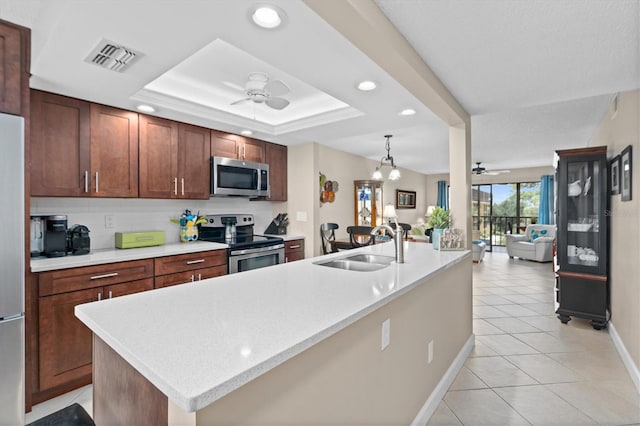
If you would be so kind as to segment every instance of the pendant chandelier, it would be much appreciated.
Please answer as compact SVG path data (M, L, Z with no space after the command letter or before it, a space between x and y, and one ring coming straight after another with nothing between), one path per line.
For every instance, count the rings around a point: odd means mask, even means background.
M390 154L390 143L389 139L393 136L391 135L385 135L386 140L386 144L385 148L387 152L387 155L381 159L380 164L375 170L372 176L373 179L378 180L382 180L383 178L382 172L381 170L383 166L391 166L391 170L388 176L388 180L397 180L401 177L400 172L396 166L393 158Z

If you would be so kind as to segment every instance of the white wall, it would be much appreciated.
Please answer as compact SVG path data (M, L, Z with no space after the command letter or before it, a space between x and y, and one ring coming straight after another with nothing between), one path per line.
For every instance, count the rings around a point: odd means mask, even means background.
M91 250L115 248L115 232L157 230L165 230L166 243L179 242L178 226L169 220L173 218L178 218L185 209L189 209L195 214L199 211L201 215L208 214L243 213L255 215L255 233L263 233L273 218L272 203L263 201L250 201L246 198L213 198L209 200L183 200L80 198L61 198L31 197L31 214L66 214L68 218L68 225L81 224L85 225L90 229ZM105 218L106 214L114 216L114 228L105 229Z

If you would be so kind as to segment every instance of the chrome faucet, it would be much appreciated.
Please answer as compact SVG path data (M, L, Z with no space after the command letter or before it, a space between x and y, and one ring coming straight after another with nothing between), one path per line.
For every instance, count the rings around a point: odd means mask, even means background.
M371 235L376 235L379 230L384 229L392 236L394 240L395 250L395 259L397 263L404 263L404 258L403 233L404 231L402 227L398 225L396 220L396 232L388 225L384 224L374 227L371 232Z

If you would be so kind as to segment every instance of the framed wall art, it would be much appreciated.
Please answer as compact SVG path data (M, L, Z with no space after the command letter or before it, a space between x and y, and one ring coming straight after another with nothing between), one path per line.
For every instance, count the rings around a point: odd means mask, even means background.
M620 155L620 185L621 201L630 201L632 198L632 146L630 145L624 149Z
M610 194L615 195L620 194L620 154L611 160L609 164L610 174Z
M396 209L416 209L416 191L396 190Z

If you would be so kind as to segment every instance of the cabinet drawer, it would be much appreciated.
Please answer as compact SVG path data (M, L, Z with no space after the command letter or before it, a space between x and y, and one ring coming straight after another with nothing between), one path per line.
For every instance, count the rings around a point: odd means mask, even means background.
M296 239L298 240L285 241L285 261L290 262L299 260L304 259L304 239Z
M216 251L203 252L180 255L157 258L155 260L155 275L157 276L205 268L222 265L226 265L227 261L227 255L226 250L214 250Z
M110 285L153 277L153 259L145 259L136 261L124 262L102 265L45 272L39 274L39 295L43 296L102 286Z
M190 271L186 271L170 274L159 276L155 278L155 288L165 287L197 281L224 275L227 275L227 265L220 265L214 267L206 268Z
M111 298L140 292L154 289L153 278L148 278L146 279L140 280L124 283L107 286L104 289L104 294L101 296L104 298Z

